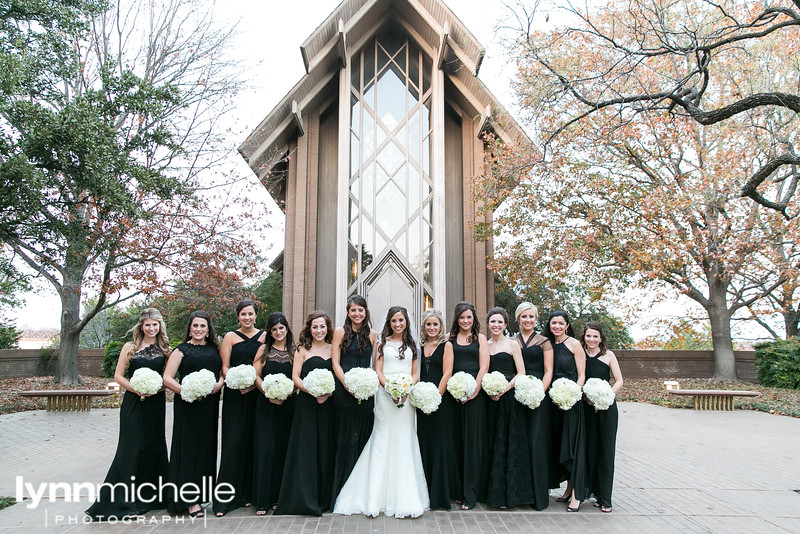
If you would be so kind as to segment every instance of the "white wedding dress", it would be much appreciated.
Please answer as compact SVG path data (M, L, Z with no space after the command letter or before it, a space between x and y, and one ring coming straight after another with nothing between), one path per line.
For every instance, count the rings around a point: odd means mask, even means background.
M349 515L362 514L375 517L382 512L387 516L404 517L418 517L429 508L429 497L415 427L415 410L408 401L399 409L386 391L381 388L376 395L374 424L372 433L347 481L339 494L334 507L334 513ZM401 343L387 341L383 351L384 365L383 370L385 377L397 372L412 374L412 352L406 347L404 359L398 357Z

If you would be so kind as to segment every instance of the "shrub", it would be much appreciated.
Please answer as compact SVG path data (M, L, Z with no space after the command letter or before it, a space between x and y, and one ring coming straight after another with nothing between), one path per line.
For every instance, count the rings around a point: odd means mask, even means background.
M124 343L120 341L112 341L105 346L102 368L105 377L109 378L114 376L115 369L121 352L121 349Z
M792 389L800 389L800 339L793 338L786 340L778 340L771 342L760 343L755 346L755 365L761 384L765 386Z

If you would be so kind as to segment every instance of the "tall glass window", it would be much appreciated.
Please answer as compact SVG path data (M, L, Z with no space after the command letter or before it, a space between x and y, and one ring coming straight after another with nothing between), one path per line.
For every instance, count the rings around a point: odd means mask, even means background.
M351 112L348 241L349 258L348 294L362 291L363 278L390 253L395 261L403 261L406 272L413 273L415 280L409 280L424 309L433 305L431 284L433 231L432 227L433 195L430 154L431 140L431 92L432 60L403 33L394 28L382 31L353 56L351 64Z

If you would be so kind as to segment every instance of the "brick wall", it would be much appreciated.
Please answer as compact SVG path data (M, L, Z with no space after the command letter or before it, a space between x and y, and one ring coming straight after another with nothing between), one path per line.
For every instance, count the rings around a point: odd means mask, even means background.
M0 353L0 378L10 378L34 376L48 376L54 374L56 362L55 356L48 361L43 360L40 349L2 349ZM102 376L103 349L79 349L78 360L79 375L87 376Z
M615 350L623 377L628 378L712 378L714 370L713 351L622 350ZM758 379L754 364L754 351L734 351L737 373L740 380L757 383Z

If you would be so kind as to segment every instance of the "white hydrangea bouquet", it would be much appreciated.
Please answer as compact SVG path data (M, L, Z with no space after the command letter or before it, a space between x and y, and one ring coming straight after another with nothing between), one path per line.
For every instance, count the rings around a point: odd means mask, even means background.
M409 394L414 383L412 377L405 373L394 373L388 377L387 377L384 388L392 398L399 401ZM397 407L400 408L404 406L404 402L398 402Z
M335 384L333 374L330 370L319 368L309 372L303 380L303 386L312 396L319 397L332 394L335 388Z
M242 364L231 368L226 372L225 383L230 389L245 389L254 385L256 380L256 371L253 365L247 364Z
M372 368L362 368L356 367L351 369L344 374L344 384L349 392L357 399L360 405L362 401L373 397L378 391L380 384L377 373Z
M614 402L615 398L615 394L612 389L610 384L605 380L598 378L589 378L586 382L583 388L583 392L588 400L593 404L596 410L607 410Z
M554 381L549 391L549 396L559 408L566 411L570 409L581 399L582 395L581 388L573 381L567 378L562 377Z
M159 392L163 384L162 376L155 371L149 368L144 367L135 370L129 382L133 390L140 395L153 395ZM143 396L140 400L144 400Z
M181 398L185 401L190 403L211 393L216 384L217 380L213 372L207 369L202 369L189 374L182 379L181 386Z
M508 386L508 381L502 373L498 371L492 371L494 372L486 373L482 378L481 385L484 391L490 396L503 394Z
M294 382L283 374L279 373L266 375L262 378L262 386L265 396L269 399L280 400L282 401L289 397L294 390Z
M522 404L531 409L536 409L541 403L545 396L543 384L539 378L529 375L518 376L515 385L515 399Z
M473 395L477 387L477 383L471 375L463 371L460 371L456 373L448 380L447 387L448 392L457 400L464 403L467 400Z
M409 395L409 402L424 413L429 415L438 409L442 399L437 386L430 382L419 382L411 388Z

